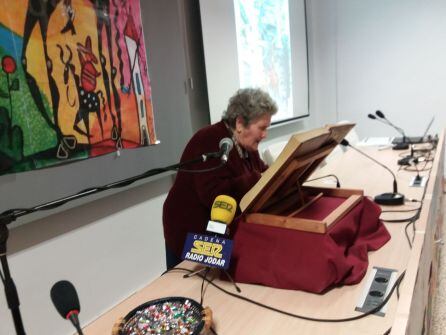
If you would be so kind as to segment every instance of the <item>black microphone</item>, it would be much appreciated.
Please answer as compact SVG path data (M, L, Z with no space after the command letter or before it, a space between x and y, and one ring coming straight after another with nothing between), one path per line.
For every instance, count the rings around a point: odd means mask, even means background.
M378 109L375 113L377 116L383 119L386 119L383 113L379 110Z
M385 123L393 128L399 133L402 135L402 142L400 143L396 143L393 148L393 149L398 150L403 150L408 149L410 142L411 141L405 141L409 139L407 138L403 129L395 125L388 119L385 116L380 110L378 110L374 113L381 119L376 119L378 120L382 119L383 121L384 119Z
M233 146L233 142L230 138L226 137L219 142L220 154L221 154L220 158L222 163L226 163L228 159L229 152L232 150Z
M385 122L396 130L402 135L404 140L403 141L407 138L403 129L393 124L390 120L385 117L384 113L383 113L379 110L378 109L375 113L379 118L385 120Z
M80 311L80 305L78 296L75 288L71 282L64 280L55 283L51 289L50 295L54 305L59 314L65 319L69 319L75 328L79 335L83 335L80 325L78 315Z
M379 204L384 205L400 205L404 204L404 195L399 193L397 187L397 182L395 174L386 166L373 158L360 150L350 144L347 140L343 139L340 143L341 145L350 147L351 148L378 164L387 170L392 174L393 178L393 192L383 193L375 196L374 201Z
M370 119L378 121L384 124L389 125L389 123L384 121L384 120L381 119L376 117L375 115L369 113L368 115L368 119L369 117Z
M403 142L393 146L393 149L398 150L407 149L408 146L407 145L405 142L405 138L404 131L400 128L396 127L389 122L384 116L384 114L380 111L379 110L375 112L379 117L369 113L368 116L369 119L375 120L384 124L393 127L391 128L397 129L398 132L403 132Z

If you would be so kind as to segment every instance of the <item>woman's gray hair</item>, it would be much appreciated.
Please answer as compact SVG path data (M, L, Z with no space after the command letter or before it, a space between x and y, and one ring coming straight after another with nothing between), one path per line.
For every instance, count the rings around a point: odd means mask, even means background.
M277 111L277 105L268 93L258 88L243 88L245 89L240 89L230 98L227 110L223 113L222 120L226 122L232 129L235 129L236 120L239 116L243 119L244 127L254 120L266 114L269 115L274 115Z

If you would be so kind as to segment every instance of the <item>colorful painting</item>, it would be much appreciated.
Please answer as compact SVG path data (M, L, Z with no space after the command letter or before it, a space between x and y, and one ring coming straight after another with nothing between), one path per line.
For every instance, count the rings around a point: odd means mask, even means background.
M260 87L269 92L279 106L278 113L273 117L273 121L283 119L293 118L293 106L291 58L289 6L288 0L234 0L237 40L237 44L240 87L250 87L255 86Z
M101 155L122 149L151 145L156 143L150 84L147 68L146 50L144 42L139 0L0 0L0 174L32 170Z

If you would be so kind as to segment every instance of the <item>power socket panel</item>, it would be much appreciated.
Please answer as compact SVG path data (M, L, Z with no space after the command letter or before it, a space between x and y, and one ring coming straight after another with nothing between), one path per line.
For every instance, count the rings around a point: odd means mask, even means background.
M366 281L364 289L356 306L355 311L366 313L377 307L382 303L394 284L397 278L397 270L377 267L373 267L371 272ZM387 303L378 311L373 314L384 317L387 310Z
M419 178L416 177L418 176L414 176L411 180L409 184L410 187L424 187L426 185L427 181L428 178L425 176L419 176Z

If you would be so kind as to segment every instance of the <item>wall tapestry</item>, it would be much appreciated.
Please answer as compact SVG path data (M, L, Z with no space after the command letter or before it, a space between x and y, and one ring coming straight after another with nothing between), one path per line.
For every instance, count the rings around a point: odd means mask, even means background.
M132 148L156 144L150 85L144 42L139 0L0 0L0 174L32 170L104 154L124 148Z

